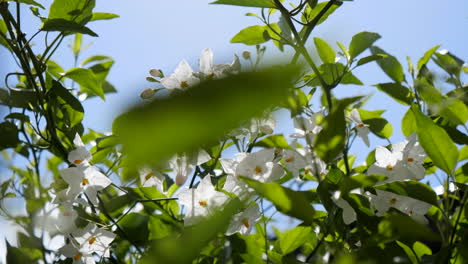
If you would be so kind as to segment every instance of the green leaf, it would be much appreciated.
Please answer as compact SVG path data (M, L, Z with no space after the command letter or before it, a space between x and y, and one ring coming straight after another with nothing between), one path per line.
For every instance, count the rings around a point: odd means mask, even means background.
M462 147L459 152L459 156L458 160L461 161L468 159L468 145L466 145Z
M26 115L22 113L14 112L13 112L4 117L4 119L14 119L19 120L25 123L29 123L30 121L29 116Z
M385 119L380 115L384 112L379 110L375 111L369 111L361 109L358 109L359 114L361 118L361 119L364 123L369 125L369 129L376 135L382 138L389 138L391 137L393 133L393 129L391 124Z
M423 114L416 105L412 105L412 110L416 121L418 138L421 145L432 160L434 164L450 175L451 175L457 163L458 157L458 150L456 146L445 131L445 130L438 126L428 117Z
M7 240L6 243L6 263L8 264L33 263L37 263L38 260L42 258L42 254L40 250L31 248L19 248L11 246Z
M263 183L244 177L240 178L256 191L259 196L263 197L271 202L275 205L276 209L284 214L294 217L303 221L307 224L313 223L314 219L315 210L312 206L308 200L307 196L303 193L284 187L277 183Z
M168 216L163 214L159 215L154 214L150 216L148 224L149 234L149 240L160 239L174 234L177 230L177 229L174 225L173 220Z
M357 66L360 66L366 64L370 62L379 60L387 57L387 55L381 54L374 54L376 55L372 55L359 59L358 63L357 61Z
M378 229L381 236L391 239L398 240L402 241L406 243L412 243L419 240L439 241L440 237L436 235L433 231L426 226L419 223L415 221L409 216L405 214L393 212L388 214L379 224Z
M95 5L95 0L89 0L85 1L79 0L55 0L50 7L49 15L47 20L54 19L62 19L67 21L76 23L81 25L85 25L92 17L92 11Z
M41 30L44 31L57 31L69 33L79 33L86 34L91 36L98 37L98 35L90 29L85 26L80 24L73 21L69 21L64 19L47 19L43 24Z
M314 40L315 45L318 53L323 63L331 63L331 64L335 62L336 55L332 47L325 41L319 38L315 37Z
M425 53L422 58L419 59L417 66L418 71L420 71L423 66L427 64L435 52L440 46L441 45L438 45L434 47L425 52Z
M340 189L341 193L347 193L352 190L358 188L363 188L373 186L377 183L384 180L386 177L382 175L372 175L358 174L348 177L344 178L340 185Z
M459 76L463 65L465 61L463 61L449 52L447 51L440 51L434 53L435 57L432 57L434 62L443 69L449 74L452 75Z
M119 18L120 16L116 14L110 13L94 12L96 13L92 13L92 17L90 21L104 20L108 20L116 18Z
M119 221L119 226L121 227L125 234L119 234L122 238L132 240L129 242L135 243L139 245L143 245L148 239L149 230L148 229L148 216L138 213L130 213L125 216Z
M58 82L54 80L52 87L50 91L54 94L59 98L59 102L64 109L67 113L70 123L70 127L73 127L78 124L83 120L84 114L84 109L80 101Z
M233 215L237 212L241 205L238 199L236 199L231 201L213 216L196 225L185 228L180 236L170 236L166 238L157 240L153 243L151 248L145 252L145 257L138 263L151 264L181 263L190 263L198 257L200 256L204 248L209 247L211 241L213 241L217 237L219 233L224 233Z
M319 133L316 138L315 145L315 150L317 154L321 159L327 163L332 161L343 150L345 142L346 132L346 122L344 114L344 109L350 104L354 102L361 97L354 97L337 101L335 106L333 110L329 115L325 117L323 128Z
M408 110L405 114L402 120L401 128L403 133L405 137L408 137L415 132L416 132L417 127L416 125L416 121L412 110L410 109L412 108L408 108Z
M72 51L76 58L78 57L81 50L82 42L82 34L78 34L80 33L76 34L75 33L75 38L71 47Z
M357 34L353 36L352 40L349 47L349 52L352 60L353 59L357 57L357 56L373 45L374 42L381 38L380 34L369 32L364 31Z
M7 148L11 148L15 147L20 143L18 135L19 131L16 125L10 122L2 122L4 123L0 123L0 150L6 149Z
M421 242L417 241L413 244L413 249L418 258L421 259L425 255L432 255L432 250L427 246Z
M0 32L6 35L6 34L8 30L6 25L3 19L0 19ZM0 37L0 44L9 50L11 50L11 48L7 41L2 37Z
M218 0L210 3L211 4L222 4L226 5L245 6L252 7L271 8L277 8L272 0Z
M348 50L342 43L337 41L336 43L339 47L343 53L343 55L347 58L345 59L350 60L350 55Z
M281 134L279 135L273 135L266 137L259 141L254 144L254 146L259 147L271 148L275 148L290 149L291 148L288 143L284 136Z
M14 2L19 1L17 2L29 5L36 6L42 9L45 9L44 6L43 6L39 3L33 0L6 0L6 2Z
M373 46L369 49L371 49L371 53L374 55L379 54L383 54L388 56L377 61L377 63L386 74L393 80L398 83L400 83L405 80L405 78L402 65L400 63L395 57L389 54L383 50L376 46Z
M397 244L404 250L412 264L418 264L419 262L418 258L417 257L414 253L412 249L410 247L399 241L396 241Z
M279 248L282 255L286 255L292 252L301 246L307 241L308 241L312 228L309 226L298 226L296 227L283 233L279 239Z
M71 79L76 82L81 86L81 90L87 93L88 93L100 96L104 101L105 99L104 92L102 87L99 82L92 70L88 69L80 68L73 68L69 70L68 70L64 76L67 78Z
M437 195L431 187L427 185L417 181L395 181L392 182L376 186L375 185L375 189L383 190L404 196L406 196L437 206Z
M34 111L38 111L37 107L38 105L38 97L35 91L28 90L10 89L7 91L3 89L0 89L0 104L12 107L24 108L30 110Z
M277 67L267 70L252 72L245 72L222 79L207 81L166 98L157 99L140 107L136 107L120 116L114 121L113 132L121 138L124 148L134 161L156 161L169 156L175 153L193 150L205 144L212 144L246 121L255 116L259 116L265 109L281 103L285 100L292 86L292 79L296 71L292 68Z
M90 57L82 61L82 63L81 63L83 66L87 64L92 62L103 61L107 61L112 60L112 58L107 56L101 55L97 55Z
M324 81L328 84L335 83L338 79L338 77L342 75L346 69L344 65L338 62L339 63L325 63L319 66L319 70ZM358 78L348 71L343 77L340 81L340 84L347 84L364 85ZM313 73L306 76L305 81L307 81L307 85L312 86L321 86L320 82L316 75Z
M230 41L232 43L242 43L248 45L256 45L264 43L268 41L269 39L267 31L267 28L264 26L255 25L257 26L250 26L248 27L243 29L233 37Z
M307 23L305 22L309 22L317 16L324 8L328 3L328 1L324 1L316 5L313 9L309 6L307 6L301 18L302 22ZM318 25L324 22L341 4L340 2L337 2L331 6L321 17L317 22L316 25Z
M376 87L381 91L385 93L394 99L398 102L405 105L410 105L413 101L414 97L414 93L408 88L398 83L383 83L374 85Z

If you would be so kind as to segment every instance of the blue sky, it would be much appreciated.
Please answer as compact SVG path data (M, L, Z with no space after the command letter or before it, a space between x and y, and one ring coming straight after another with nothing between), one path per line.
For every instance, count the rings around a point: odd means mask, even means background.
M244 50L254 51L254 47L248 47L241 44L232 44L228 41L239 31L248 26L260 24L257 18L243 16L248 12L256 12L260 9L218 5L209 5L209 1L180 0L176 1L149 0L131 1L118 0L108 1L100 0L94 11L116 13L122 17L114 20L94 22L88 26L99 34L99 38L85 37L84 43L93 43L80 59L96 54L112 56L116 62L109 76L110 81L120 92L108 96L105 102L95 98L85 102L85 126L100 131L110 131L112 120L130 104L139 100L138 95L143 89L156 86L145 81L149 68L160 68L168 75L182 59L188 60L193 68L197 68L197 61L202 49L209 47L213 49L216 63L230 62L234 54L240 54ZM357 0L353 2L346 2L323 24L319 26L313 35L326 40L336 48L335 41L339 41L347 45L354 34L363 31L377 32L383 37L376 44L399 59L406 69L405 56L410 56L415 63L430 48L439 44L464 60L468 60L468 35L465 30L468 26L468 1L464 0L437 1L433 0ZM374 63L358 68L354 73L364 82L366 86L343 86L336 89L334 94L340 97L377 91L371 84L391 81ZM388 97L376 94L365 108L371 110L384 109L388 111L383 115L394 125L394 135L392 142L402 141L399 122L407 108L396 103ZM72 38L66 38L62 48L54 58L66 68L73 67L72 54L67 47ZM4 49L0 49L0 76L17 68ZM39 25L38 22L24 17L22 22L30 36ZM365 156L369 150L359 141L353 151ZM279 55L275 47L268 45L267 55ZM374 147L378 144L387 144L383 141L371 136L371 142ZM52 1L38 1L48 6ZM313 50L313 45L310 41L306 47ZM286 128L279 128L283 131L291 130Z

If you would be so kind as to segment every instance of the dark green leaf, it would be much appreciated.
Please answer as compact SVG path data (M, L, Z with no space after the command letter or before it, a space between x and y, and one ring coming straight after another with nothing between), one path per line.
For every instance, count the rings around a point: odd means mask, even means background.
M463 61L454 55L449 52L445 50L446 51L442 51L436 52L434 54L435 56L433 58L434 62L447 72L447 73L452 75L459 76L461 71L461 69L464 63L464 61Z
M398 83L400 83L405 80L405 78L402 65L400 63L395 57L387 53L383 50L376 46L372 46L371 49L371 53L374 55L379 54L383 54L388 56L377 61L377 63L386 74L393 80Z
M314 40L315 45L318 53L323 63L331 63L331 64L335 62L336 55L332 47L325 41L319 38L315 37Z
M2 150L8 148L16 147L16 145L20 142L18 136L19 131L15 124L14 124L10 122L2 122L4 123L0 123L0 150Z
M73 68L69 70L68 70L64 77L66 77L80 84L82 91L92 94L100 96L104 101L106 99L105 98L102 86L100 85L99 81L96 76L93 72L92 70L81 68Z
M372 55L359 59L358 63L357 61L357 66L360 66L366 64L370 62L379 60L387 57L387 55L381 54L374 54L376 55Z
M21 113L13 112L15 113L11 113L6 116L5 115L5 119L14 119L19 120L26 123L30 122L29 116L26 115Z
M119 225L125 233L120 235L123 239L129 239L133 243L137 244L142 245L148 240L149 229L148 231L148 216L138 213L130 213L125 216L119 221Z
M103 20L108 20L120 17L119 15L111 13L107 13L95 12L97 13L92 13L92 17L90 21Z
M343 193L347 193L352 190L358 188L363 188L373 186L377 183L385 179L386 177L382 175L372 175L358 174L350 177L346 177L340 185L340 191Z
M427 185L417 181L396 181L376 186L374 187L377 189L386 191L398 194L403 196L407 196L433 205L437 206L437 195L431 187Z
M386 218L379 223L379 234L390 239L398 240L411 243L420 240L438 241L440 238L426 226L420 224L412 219L412 218L405 214L395 212L389 214Z
M157 99L148 104L135 108L119 117L114 121L113 132L120 137L125 149L133 160L143 161L155 161L169 156L175 153L193 150L205 144L211 144L250 118L260 114L267 108L280 103L286 98L292 86L293 69L280 67L262 71L241 73L224 79L207 81L167 98Z
M384 112L382 111L369 111L361 109L358 109L359 114L361 118L361 119L364 123L369 125L369 129L376 135L382 138L389 138L393 135L393 130L392 126L387 120L380 116L380 114Z
M374 85L376 87L381 91L385 93L394 99L398 102L402 104L409 105L413 102L414 97L414 93L408 88L398 83L383 83Z
M356 58L357 56L373 45L374 42L381 38L380 34L369 32L364 31L357 34L353 36L352 40L349 47L349 53L352 59Z
M279 184L275 183L261 183L257 181L247 178L241 177L245 182L257 192L257 194L273 203L278 211L282 212L282 213L296 218L302 220L307 224L311 224L314 219L315 210L310 203L304 193L292 190L288 188L284 187Z
M58 19L47 19L42 26L41 30L46 31L57 31L69 33L79 33L86 34L92 36L97 37L98 35L90 29L85 26L75 22L57 18Z
M422 113L421 112L416 105L411 107L416 121L418 138L421 145L432 160L434 164L450 175L451 175L456 165L458 158L458 149L444 130L438 126L429 118Z
M274 8L276 7L273 1L274 0L219 0L209 3L212 4L222 4L227 5L244 6L253 7L270 8Z
M26 90L11 89L8 91L0 88L0 104L12 107L24 108L29 110L38 111L37 107L38 105L38 97L36 91Z
M84 116L84 109L79 100L74 96L65 88L58 82L54 80L50 92L54 93L57 97L62 99L58 101L67 113L71 127L73 127L81 122Z

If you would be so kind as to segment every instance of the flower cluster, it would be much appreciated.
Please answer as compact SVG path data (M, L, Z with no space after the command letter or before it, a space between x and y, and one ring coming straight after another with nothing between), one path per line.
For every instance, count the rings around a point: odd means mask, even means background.
M93 254L97 254L104 257L109 257L109 251L110 243L114 240L115 236L113 232L100 228L95 225L90 223L84 228L79 228L75 225L75 221L78 215L74 208L77 205L81 205L87 208L89 204L95 208L99 203L98 192L111 184L111 180L90 164L91 154L85 147L78 133L73 141L76 147L68 155L68 161L73 165L68 168L60 170L60 175L68 184L67 188L56 193L54 203L58 204L61 212L55 224L58 231L65 236L68 243L59 249L59 252L65 256L73 259L73 263L83 263L90 264L95 263ZM86 199L81 198L82 194Z

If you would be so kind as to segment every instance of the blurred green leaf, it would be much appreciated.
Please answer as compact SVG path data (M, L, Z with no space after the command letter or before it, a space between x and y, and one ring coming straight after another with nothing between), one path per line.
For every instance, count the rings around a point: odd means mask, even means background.
M331 46L325 41L317 37L315 37L314 40L315 45L318 53L323 63L331 63L331 64L335 62L336 54Z
M143 214L137 213L129 213L122 218L119 222L119 225L123 231L123 233L118 231L116 232L121 233L120 236L125 239L129 239L133 243L141 245L145 244L147 242L149 233L148 226L148 216Z
M312 228L309 226L298 226L294 228L289 230L282 234L281 235L278 242L280 251L282 255L286 255L292 252L304 244L309 238L311 231L312 233Z
M41 257L42 259L42 254L40 250L32 248L19 248L11 246L7 240L6 243L6 264L20 264L37 263L37 262Z
M96 13L92 13L92 17L90 21L104 20L108 20L116 18L119 18L120 16L116 14L110 13L94 12Z
M56 18L58 19L47 19L43 24L41 28L42 31L56 31L70 33L79 33L86 34L91 36L98 37L98 35L86 26L80 24L73 21L69 21L64 19Z
M455 56L445 49L444 51L439 51L434 53L435 56L432 57L434 62L440 67L445 70L448 74L458 76L460 76L461 70L464 63L464 61Z
M341 75L344 77L340 80L340 84L348 84L363 85L363 83L355 76L341 63L337 62L338 63L325 63L319 66L319 70L323 79L327 84L331 84L336 82ZM305 77L308 86L321 86L320 82L316 75L313 73ZM343 76L345 70L347 71Z
M16 125L10 122L2 122L4 123L0 123L0 150L2 150L8 148L16 147L16 145L20 143L18 135L19 131Z
M456 165L458 158L458 149L445 131L434 123L431 119L423 114L415 104L411 108L415 118L417 127L416 131L421 145L432 160L434 164L450 175L451 175Z
M284 214L291 216L304 221L306 224L310 224L314 219L315 210L309 202L307 197L304 193L292 190L288 188L284 187L277 183L262 183L245 177L241 177L244 182L245 182L256 191L259 196L263 197L271 202L275 205L276 209Z
M382 83L374 85L376 87L381 91L385 93L394 99L398 102L402 104L409 105L413 102L414 97L414 93L408 88L398 83Z
M377 61L377 63L384 72L393 80L397 83L400 83L405 80L405 78L402 65L400 63L395 57L389 54L383 50L376 46L373 46L369 49L371 49L371 53L374 55L379 54L383 54L388 56Z
M357 56L373 45L374 42L381 38L379 34L371 32L368 32L364 31L354 35L351 41L349 48L349 53L352 59L356 58Z
M257 72L243 73L223 79L204 82L168 98L157 99L143 106L136 107L120 116L114 121L113 130L114 134L119 136L132 161L148 162L161 160L175 153L193 150L205 144L212 144L232 130L250 118L261 114L265 109L281 103L287 96L290 91L293 75L296 71L291 68L285 68L281 67Z
M179 264L186 263L190 263L199 256L201 251L220 233L225 232L233 215L237 212L241 205L238 199L230 201L223 209L215 213L215 215L200 223L190 227L186 227L180 236L171 236L163 239L155 240L152 246L149 250L149 254L144 258L141 263L164 263L162 264L171 263Z
M433 205L438 206L437 201L437 195L431 187L427 185L420 182L414 181L396 181L392 182L379 185L374 187L377 189L392 192L401 195L410 197Z
M71 68L73 69L68 70L64 76L80 84L82 91L92 94L100 96L104 101L105 99L104 93L102 87L99 82L99 81L93 71L89 69L79 68Z
M219 0L209 3L212 4L222 4L227 5L244 6L253 7L270 8L274 8L276 7L273 1L274 0Z
M426 226L422 225L415 221L409 216L401 213L394 212L388 214L379 224L378 230L380 235L391 239L398 240L402 241L406 243L412 243L419 240L439 241L441 239Z
M352 103L358 100L361 97L352 97L337 101L331 113L325 117L323 124L323 128L318 134L316 138L315 145L315 150L317 154L321 159L327 163L332 161L343 150L345 142L346 132L346 123L344 113L345 108Z
M389 138L391 137L393 133L393 129L391 124L385 119L380 115L384 112L379 110L375 111L369 111L361 109L358 109L359 114L363 123L369 125L369 129L376 135L382 138Z

